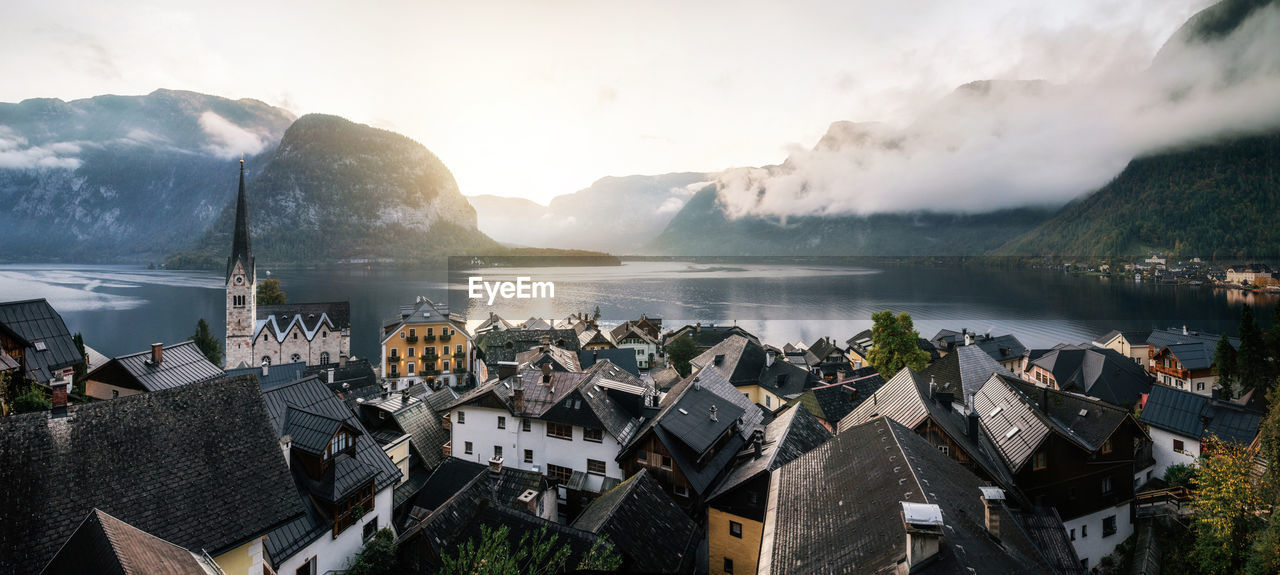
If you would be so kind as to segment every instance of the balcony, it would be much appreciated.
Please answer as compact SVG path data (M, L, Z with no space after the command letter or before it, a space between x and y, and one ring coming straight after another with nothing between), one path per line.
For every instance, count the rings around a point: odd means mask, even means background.
M418 342L418 336L414 335L410 335L405 338L405 341L409 344L414 344Z
M461 348L457 350L451 355L456 358L464 358L466 355L466 350Z
M449 334L441 334L439 337L439 341L444 342L449 342L452 336Z
M427 343L430 343L436 341L436 337L432 334L428 334L423 337L423 341Z

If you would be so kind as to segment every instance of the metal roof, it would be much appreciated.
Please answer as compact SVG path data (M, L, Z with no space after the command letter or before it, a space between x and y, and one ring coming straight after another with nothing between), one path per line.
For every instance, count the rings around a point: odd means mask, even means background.
M1222 440L1248 444L1256 437L1261 420L1262 414L1231 403L1162 385L1154 385L1140 416L1141 423L1193 439L1199 439L1212 435Z
M150 350L114 358L88 375L88 379L97 379L95 375L119 374L116 368L122 369L128 381L120 381L119 377L105 383L153 392L162 389L167 389L223 376L224 372L209 361L194 342L188 341L162 347L161 360L158 364L152 362Z
M25 353L27 376L48 386L54 372L73 366L84 361L74 343L73 338L60 315L44 298L0 303L0 323L30 343Z

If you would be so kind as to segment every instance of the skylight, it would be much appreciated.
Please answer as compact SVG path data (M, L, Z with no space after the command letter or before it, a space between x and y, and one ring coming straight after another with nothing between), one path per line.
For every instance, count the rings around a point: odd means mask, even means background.
M1003 410L1003 406L998 406L990 412L988 417L994 417L998 414Z
M688 415L688 411L687 410L683 408L679 408L678 410L681 414L686 415Z
M1006 432L1005 437L1007 439L1011 438L1021 430L1015 426L1010 429L1010 430Z
M45 342L41 341L36 341L34 344L36 351L46 351L47 349Z

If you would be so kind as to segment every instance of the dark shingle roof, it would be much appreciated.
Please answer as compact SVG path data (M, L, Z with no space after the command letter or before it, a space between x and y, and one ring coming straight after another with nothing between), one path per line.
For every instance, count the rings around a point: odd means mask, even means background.
M269 391L283 385L298 381L304 376L306 369L305 361L287 364L273 365L268 366L267 373L264 377L262 367L251 367L235 368L226 370L227 375L235 376L248 375L255 377L263 391Z
M295 320L300 321L306 331L313 331L318 328L323 317L326 315L336 330L350 329L350 304L347 300L346 301L325 302L267 305L256 306L257 320L266 320L274 318L281 332L285 332L289 323Z
M261 393L251 377L217 379L162 391L71 407L67 418L50 419L48 413L30 413L0 419L0 486L0 565L0 572L34 572L45 564L93 508L98 508L149 533L187 549L203 549L214 555L264 534L304 512L267 415Z
M935 560L919 571L927 573L1013 573L1044 572L1049 567L1020 529L1013 528L1014 518L1002 509L1001 541L994 541L983 524L984 509L979 497L984 482L910 430L883 417L848 430L774 471L775 494L770 495L771 516L766 520L766 542L772 533L774 545L761 548L762 571L777 573L893 573L905 556L905 527L901 513L901 502L937 505L942 512L944 541Z
M385 411L390 415L399 430L410 435L412 448L416 451L424 464L432 468L440 464L443 457L443 445L449 441L449 432L444 429L442 416L438 414L423 400L410 395L406 404L404 393L390 394L385 398L374 399L363 404L367 408Z
M732 469L708 497L708 501L729 491L763 472L772 471L820 445L831 437L831 433L817 418L801 405L796 405L782 413L765 427L760 458L754 456L754 446L748 443Z
M1060 388L1085 394L1118 405L1133 405L1151 388L1151 380L1143 368L1128 357L1114 350L1084 345L1061 344L1038 356L1032 363L1052 373L1055 381Z
M646 471L642 470L593 501L573 523L572 527L607 537L614 547L624 558L626 570L647 573L684 573L692 570L696 559L696 547L699 543L697 526Z
M687 325L667 335L665 339L666 343L670 343L674 338L683 336L691 338L699 349L707 349L712 347L732 336L737 335L745 337L759 343L759 338L737 326L703 326Z
M317 456L323 455L331 439L343 425L342 419L335 417L330 417L314 413L302 408L288 406L285 412L285 425L282 433L292 436L292 446Z
M982 385L995 373L1011 376L1015 375L1011 371L1004 367L980 348L975 346L960 346L931 364L919 373L928 381L931 377L940 389L956 392L957 401L968 405L969 401ZM963 399L959 394L963 388Z
M635 350L630 348L615 348L617 349L584 350L578 351L579 362L582 369L588 369L599 360L607 360L635 376L639 377L640 373L636 360Z
M138 529L97 509L93 509L42 572L47 575L79 575L87 573L102 575L143 575L147 573L162 573L166 575L213 575L219 572L201 556Z
M430 475L426 483L415 500L414 505L432 512L439 507L464 488L475 478L486 471L486 465L461 459L454 457L448 457L443 460Z
M1011 334L988 337L984 336L975 341L975 345L977 346L998 362L1008 361L1022 356L1027 350L1026 346L1019 341L1016 337Z
M536 347L546 341L551 344L562 347L574 352L578 352L579 346L576 332L572 329L528 330L524 329L511 329L484 333L477 337L476 346L483 351L485 362L492 366L499 362L515 361L517 353Z
M151 363L151 350L113 358L88 374L87 378L117 386L145 391L155 391L207 380L223 376L224 372L209 361L192 341L163 347L161 363L157 364Z
M27 376L43 384L48 384L54 372L77 364L83 361L61 316L44 298L0 303L0 323L27 341L30 345L25 352Z
M1121 336L1131 345L1139 346L1147 344L1147 338L1152 332L1148 330L1129 331L1113 330L1094 340L1093 342L1100 347Z
M1257 436L1262 414L1238 405L1166 386L1154 385L1140 416L1141 423L1195 439L1200 439L1212 435L1222 440L1248 444Z

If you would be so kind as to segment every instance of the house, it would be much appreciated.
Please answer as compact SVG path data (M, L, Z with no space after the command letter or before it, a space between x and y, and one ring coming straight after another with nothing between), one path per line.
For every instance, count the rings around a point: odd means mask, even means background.
M573 527L608 539L614 549L623 559L622 571L645 573L687 573L693 571L696 564L699 544L698 527L643 468L638 472L591 503L573 523Z
M152 344L150 350L114 358L86 375L85 395L98 399L113 399L118 397L171 388L216 378L225 375L222 370L210 362L193 341L188 341L168 346L158 343Z
M948 329L940 330L931 340L939 350L945 353L951 353L957 348L967 346L977 346L1008 370L1015 371L1019 368L1022 362L1022 357L1028 349L1012 334L993 336L988 333L979 335L963 327L959 333Z
M974 413L970 410L966 413L957 402L961 399L954 390L941 386L934 380L905 367L892 378L838 422L837 431L841 433L881 417L886 417L918 434L942 453L985 480L996 483L1007 490L1014 490L1013 479L1001 463L991 440L983 435Z
M1152 471L1154 477L1162 477L1169 466L1180 464L1194 464L1203 452L1202 441L1211 435L1223 441L1248 445L1256 438L1263 414L1233 403L1170 387L1153 386L1138 421L1146 425L1151 438L1155 467Z
M1113 330L1091 342L1093 346L1114 350L1129 358L1138 365L1145 368L1149 359L1149 345L1147 338L1152 333L1150 330L1126 331Z
M1060 344L1049 350L1037 350L1029 355L1025 367L1019 371L1023 379L1054 388L1083 394L1120 406L1134 406L1152 387L1151 378L1143 368L1117 350L1086 345Z
M520 324L520 329L530 331L545 331L555 329L554 320L550 321L535 317L531 317Z
M854 370L870 367L869 354L873 346L873 339L871 329L865 329L846 341L846 355ZM932 342L923 338L917 338L917 348L929 353L929 363L938 360L942 355Z
M116 574L139 573L144 570L172 575L221 575L222 571L205 552L187 550L134 527L94 507L41 572L44 575L80 575L85 573Z
M472 331L476 336L493 331L500 331L509 329L513 329L513 325L495 313L490 312L489 317L476 326Z
M62 381L71 382L76 366L86 361L78 350L60 314L44 298L0 303L0 351L11 359L5 365L18 364L16 372L20 374L19 381L10 382L15 387L23 378L50 389L54 382Z
M663 322L661 318L650 318L646 314L642 314L638 320L628 320L616 327L611 332L611 339L617 341L620 335L624 334L632 328L636 328L652 339L657 340L661 339L662 329Z
M1061 522L1042 529L1027 529L1026 515L1014 507L1001 489L991 487L910 430L883 416L845 431L807 453L772 471L757 572L775 574L843 573L853 571L865 573L1082 573L1066 544ZM740 572L737 563L722 562L723 572Z
M777 354L751 339L734 334L689 361L694 371L715 370L752 402L771 412L781 409L788 402L820 383L820 379L806 368L786 361L779 361Z
M1218 343L1223 336L1191 330L1183 326L1181 330L1174 328L1153 331L1148 337L1149 342L1147 369L1155 378L1157 383L1191 391L1206 396L1212 396L1215 389L1219 389L1213 369L1213 363ZM1238 350L1240 346L1240 339L1227 337L1229 344Z
M556 491L555 486L539 473L503 465L502 461L495 459L483 464L448 456L436 467L412 502L413 509L405 524L407 528L424 519L460 492L468 488L479 476L485 476L485 485L489 488L490 503L520 510L550 521L556 521L558 514Z
M265 538L266 561L276 573L324 573L345 568L379 528L392 526L393 489L402 479L401 471L354 414L319 378L314 376L263 391L267 415L293 479L288 488L272 492L273 497L304 502L306 514L277 528Z
M846 350L840 347L835 340L829 337L823 337L816 341L809 348L810 353L817 359L816 367L820 376L825 380L833 382L842 377L852 370L851 363L846 354Z
M614 342L619 349L631 349L635 355L637 366L645 371L656 364L660 347L657 339L649 335L647 331L639 326L634 324L622 330L614 329L613 334Z
M704 326L700 322L692 325L687 325L673 332L667 334L662 340L667 344L680 337L688 337L693 340L697 349L702 350L709 349L717 344L730 337L736 335L750 339L759 344L760 340L746 330L735 325L731 326L717 326L713 324Z
M1235 266L1227 269L1225 281L1231 284L1258 286L1268 286L1280 284L1278 277L1266 264L1258 263L1245 264L1247 265Z
M864 368L853 373L851 377L834 383L825 383L819 384L803 393L798 397L789 401L788 405L804 405L809 412L824 422L828 429L834 431L840 421L863 402L872 397L886 382L873 368Z
M833 435L826 426L801 404L785 411L765 427L763 434L756 435L743 451L739 453L730 472L708 497L706 518L709 565L711 574L756 572L761 544L772 471L822 444ZM727 572L724 566L732 566Z
M1015 373L1002 365L980 348L976 346L962 346L956 348L921 371L919 375L935 382L939 390L953 393L956 402L966 406L972 405L972 398L994 372L1013 377Z
M0 458L7 462L0 470L0 572L33 573L47 565L95 508L180 548L205 552L229 575L261 574L265 559L264 536L306 514L272 427L258 385L251 377L226 377L169 389L69 407L55 403L55 411L29 413L0 418Z
M573 329L557 329L539 330L511 329L500 331L491 331L476 338L475 345L489 370L496 370L498 364L504 362L515 362L516 354L541 345L552 345L575 352L579 351L577 335Z
M601 331L597 328L592 327L584 330L578 333L579 345L579 350L605 350L612 349L616 347L606 332Z
M471 335L465 329L465 317L450 313L447 305L435 303L424 297L418 297L413 304L400 306L398 315L383 322L381 344L383 374L393 392L423 381L442 381L450 387L467 386L466 376L474 369L475 353Z
M763 421L764 412L730 382L725 372L714 368L701 368L677 384L655 405L646 401L642 409L643 421L616 459L627 477L646 468L681 507L698 512L707 495L712 491Z
M628 349L614 349L582 350L578 352L579 364L582 369L588 369L599 360L606 360L636 377L640 377L641 373L637 364L637 358L635 353ZM655 373L654 380L658 379Z
M454 457L479 463L495 458L504 459L506 466L542 473L559 489L561 498L568 503L561 510L570 521L596 496L624 479L626 475L616 456L635 433L643 400L653 401L653 391L637 378L606 361L600 361L584 372L555 371L549 363L539 367L525 366L513 375L489 382L462 395L444 408L452 434L447 452Z
M524 366L540 368L544 365L548 365L556 371L578 372L582 370L579 360L578 353L552 345L540 345L536 347L516 354L515 363L519 366Z
M1087 568L1092 568L1134 532L1131 507L1134 495L1135 477L1154 464L1149 455L1150 439L1127 409L1079 394L1042 387L1004 374L993 374L974 398L973 408L985 433L994 442L1002 462L1013 476L1015 485L1029 500L1056 510L1063 520L1078 556Z
M410 389L361 399L357 404L356 414L370 434L401 472L400 480L394 487L392 502L393 515L398 525L408 510L407 506L424 486L432 472L444 459L444 447L450 435L443 425L443 418L424 399L413 395Z
M373 366L368 359L352 359L334 364L305 366L302 374L293 380L311 376L319 376L322 382L354 411L357 407L358 399L369 398L379 395L383 390Z

